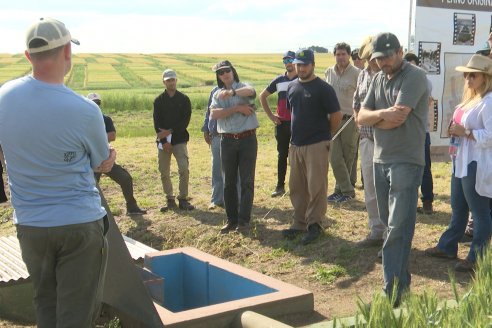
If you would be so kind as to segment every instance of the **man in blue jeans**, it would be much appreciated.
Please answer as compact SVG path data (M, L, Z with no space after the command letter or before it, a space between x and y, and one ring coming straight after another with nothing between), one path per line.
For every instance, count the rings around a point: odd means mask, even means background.
M399 305L402 293L409 289L411 278L408 268L408 263L415 226L418 195L418 188L422 179L423 168L425 164L424 154L425 134L425 126L427 122L428 94L425 72L403 60L403 52L397 37L390 33L382 33L377 35L373 41L373 51L371 59L375 59L381 70L373 79L357 119L361 125L374 126L374 176L377 202L381 220L387 228L387 236L384 242L382 251L384 278L384 290L395 307Z
M213 210L217 207L224 207L224 202L223 179L221 166L220 145L220 136L217 130L217 121L213 119L210 119L210 107L213 95L220 87L216 86L212 90L210 94L203 124L201 130L204 134L204 140L211 147L212 169L212 190L211 201L208 207L209 210Z

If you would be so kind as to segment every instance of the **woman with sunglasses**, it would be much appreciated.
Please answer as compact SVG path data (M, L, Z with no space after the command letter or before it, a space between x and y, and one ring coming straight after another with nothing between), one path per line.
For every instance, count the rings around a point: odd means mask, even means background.
M457 258L458 243L465 233L469 209L474 217L474 233L469 253L465 260L459 260L455 266L456 271L471 271L475 268L476 258L481 255L491 236L492 222L490 208L490 199L492 195L492 58L474 54L466 66L457 66L456 70L464 73L465 83L462 101L456 108L448 130L451 139L450 152L453 163L453 173L451 179L451 201L452 213L450 225L441 237L436 247L427 249L425 253L430 256L449 259Z
M227 218L227 224L221 228L221 233L228 233L237 229L241 232L245 232L249 229L254 193L254 184L257 149L256 129L259 125L256 116L256 109L254 103L256 92L254 88L239 81L239 77L235 69L227 59L215 65L213 69L216 74L218 89L213 96L211 105L210 119L217 119L217 130L221 135L221 160L224 177L224 200ZM238 172L240 177L240 201L237 188Z

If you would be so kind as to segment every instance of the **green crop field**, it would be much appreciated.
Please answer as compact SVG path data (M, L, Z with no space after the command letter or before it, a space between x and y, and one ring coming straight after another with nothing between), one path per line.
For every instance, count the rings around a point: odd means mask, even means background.
M251 84L256 88L258 93L265 88L274 77L284 72L281 54L153 54L82 54L74 54L72 71L65 78L66 85L84 96L90 92L99 92L105 101L105 112L150 110L152 101L163 89L161 74L167 68L175 69L178 75L178 88L189 96L195 109L203 109L206 104L210 90L216 83L215 75L210 68L220 60L226 59L230 60L236 68L241 80ZM26 58L21 54L0 54L0 84L30 73L30 65ZM334 64L334 57L330 54L316 54L316 73L323 78L325 68ZM276 100L274 95L268 99L273 105Z

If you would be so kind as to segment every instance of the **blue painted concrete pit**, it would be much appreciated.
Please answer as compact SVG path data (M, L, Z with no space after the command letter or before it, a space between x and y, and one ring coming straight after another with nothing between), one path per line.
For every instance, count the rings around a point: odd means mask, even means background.
M277 290L264 285L260 283L243 277L213 265L206 261L202 261L183 253L178 253L154 257L144 265L154 274L164 279L164 301L163 306L173 313L207 306L277 292Z

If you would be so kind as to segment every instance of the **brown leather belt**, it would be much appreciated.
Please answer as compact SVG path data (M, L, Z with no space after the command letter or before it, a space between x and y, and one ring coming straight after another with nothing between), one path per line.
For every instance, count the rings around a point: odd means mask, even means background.
M239 133L235 134L229 133L222 133L222 136L227 138L240 139L245 138L251 136L255 134L255 129L251 129L253 130L249 130Z

